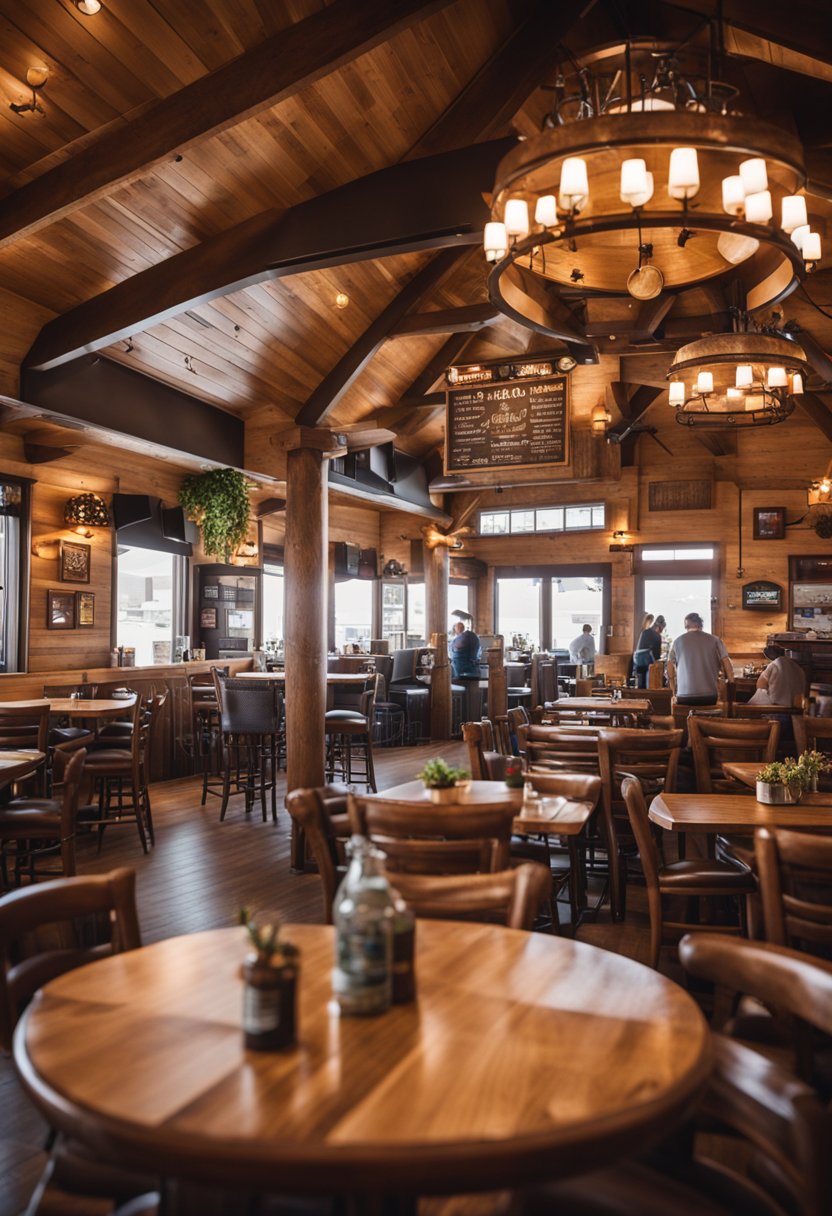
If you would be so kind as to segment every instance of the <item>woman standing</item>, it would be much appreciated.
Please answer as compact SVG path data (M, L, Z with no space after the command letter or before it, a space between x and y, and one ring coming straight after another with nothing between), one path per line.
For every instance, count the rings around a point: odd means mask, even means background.
M648 671L651 663L660 660L662 643L661 634L665 627L664 617L660 615L654 618L652 614L646 614L642 624L642 628L633 657L633 664L638 688L646 688Z

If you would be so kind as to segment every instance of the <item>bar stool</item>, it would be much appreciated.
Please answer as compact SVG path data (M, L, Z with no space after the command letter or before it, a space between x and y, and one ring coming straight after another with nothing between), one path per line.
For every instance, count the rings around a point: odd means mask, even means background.
M206 804L208 794L211 790L212 778L216 787L221 787L222 771L222 734L219 707L213 673L215 669L227 677L229 668L225 667L212 668L209 672L192 673L188 676L191 716L194 760L203 778L202 787L201 806Z
M360 696L356 708L350 707L347 696L342 694L343 705L337 705L325 713L326 758L327 780L331 783L337 773L346 784L351 784L354 778L374 792L376 788L372 748L377 676L371 677Z
M405 714L403 708L397 703L387 699L386 682L382 675L378 675L376 685L376 696L374 712L373 733L373 741L381 746L390 747L399 746L404 742L405 722Z
M275 683L246 681L244 677L230 678L215 669L213 673L219 706L223 749L223 779L221 792L207 787L209 793L221 794L220 822L224 820L233 784L233 793L244 793L246 815L250 812L256 798L260 799L263 823L267 821L266 793L270 791L272 821L277 823L276 778L278 763L278 739L283 725L283 699Z

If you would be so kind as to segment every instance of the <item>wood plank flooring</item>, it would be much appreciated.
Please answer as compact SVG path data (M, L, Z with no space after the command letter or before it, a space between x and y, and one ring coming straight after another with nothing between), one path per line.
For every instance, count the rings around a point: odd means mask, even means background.
M199 780L187 778L154 786L151 793L157 846L144 856L133 824L107 830L100 855L92 838L79 842L78 869L81 874L100 873L125 864L136 869L139 918L145 942L235 923L240 906L275 908L287 921L314 922L323 920L320 883L316 874L292 875L289 869L290 820L284 808L285 779L278 789L278 824L263 823L258 809L246 817L241 796L231 800L225 822L219 823L219 801L213 797L201 808ZM25 1206L43 1166L46 1126L20 1089L10 1060L0 1058L0 1216L17 1216ZM606 912L579 930L579 939L644 960L648 952L648 930L643 892L637 887L629 899L627 922L612 926ZM380 790L414 778L426 760L440 751L452 765L466 762L462 743L377 750L376 765ZM71 1210L91 1216L91 1207Z

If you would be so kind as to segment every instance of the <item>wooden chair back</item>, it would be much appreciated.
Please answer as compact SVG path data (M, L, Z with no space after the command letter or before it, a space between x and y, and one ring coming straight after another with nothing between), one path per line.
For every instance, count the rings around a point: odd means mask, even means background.
M799 753L808 750L816 750L832 756L832 717L821 717L804 715L794 715L793 720L796 747Z
M494 747L495 733L492 723L487 719L477 722L462 723L463 738L467 748L468 767L474 780L502 780L505 775L506 754Z
M601 797L601 779L599 775L587 772L564 771L547 773L533 772L528 773L527 780L537 792L545 796L560 796L575 801L589 802L596 807Z
M566 727L540 725L530 725L519 730L520 747L530 768L537 765L549 769L559 769L594 773L598 773L598 730L589 728L573 729Z
M734 789L736 784L723 776L721 764L728 761L769 763L775 759L780 735L780 723L775 721L742 721L696 716L688 720L688 737L693 756L698 793L709 794Z
M137 948L142 944L135 902L135 871L127 869L118 869L104 875L64 878L15 891L0 899L0 1045L10 1051L13 1030L25 1006L38 988L59 975L104 956Z
M515 809L505 801L483 804L418 804L400 803L379 798L362 798L350 795L348 809L353 833L368 837L387 854L387 868L391 871L415 874L434 874L491 873L508 868L510 842Z
M525 862L513 868L493 873L449 875L419 875L391 872L391 882L417 917L449 919L500 921L513 929L531 930L541 906L550 897L551 875L545 866L532 862Z
M598 745L599 771L602 779L604 804L615 814L625 814L621 783L625 774L635 776L641 783L646 793L674 792L683 735L682 730L648 731L631 728L604 728L598 731Z
M595 675L602 674L608 686L612 681L622 684L626 681L631 660L630 652L618 654L596 654L594 665Z
M543 661L538 665L538 694L540 703L545 707L557 701L559 693L557 682L557 670L556 663Z
M32 749L46 752L47 748L50 707L47 700L28 707L18 707L0 704L0 750L19 750Z
M281 728L283 713L283 700L276 683L247 681L243 678L231 678L214 669L212 673L214 679L221 719L221 728L224 735L253 735L257 736L277 734Z
M333 919L333 904L336 891L344 870L344 842L351 833L347 807L348 785L333 784L321 787L296 789L287 796L286 805L293 820L304 833L321 878L324 909L324 923L331 924Z
M647 675L647 689L661 690L664 688L665 674L665 664L663 660L651 662L648 668Z
M0 816L0 842L16 842L16 853L20 854L22 846L31 863L28 873L31 883L39 878L72 877L76 874L76 824L81 782L87 753L83 748L71 753L56 752L55 777L55 798L47 803L38 798L33 805L39 812L35 824L26 817L27 804L25 796L19 798L5 816ZM38 864L41 858L56 855L60 856L60 870L49 869L41 870Z
M755 834L755 853L763 912L766 939L774 944L791 948L832 961L832 836L777 829L759 828Z
M506 717L506 721L512 748L513 751L515 747L515 742L519 737L519 730L521 726L528 725L530 721L530 716L528 710L523 706L517 706L508 710Z
M625 775L621 783L621 791L631 831L638 849L647 892L651 921L655 913L661 918L661 900L659 888L660 857L649 818L648 809L641 781L635 775Z

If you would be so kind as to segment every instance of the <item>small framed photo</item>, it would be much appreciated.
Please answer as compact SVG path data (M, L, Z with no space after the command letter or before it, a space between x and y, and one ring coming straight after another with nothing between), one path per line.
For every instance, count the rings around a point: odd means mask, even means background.
M80 591L76 593L76 623L78 627L94 627L95 621L95 593L87 591Z
M217 609L214 607L201 608L200 619L200 624L201 628L213 629L217 628Z
M62 541L60 547L59 570L60 581L80 583L90 583L91 545L69 541Z
M753 539L758 540L772 540L785 538L786 519L786 507L781 507L753 508Z
M206 584L203 588L203 598L217 600L219 599L219 584Z
M76 624L76 600L75 593L59 590L49 589L47 593L47 627L51 629L74 629Z

